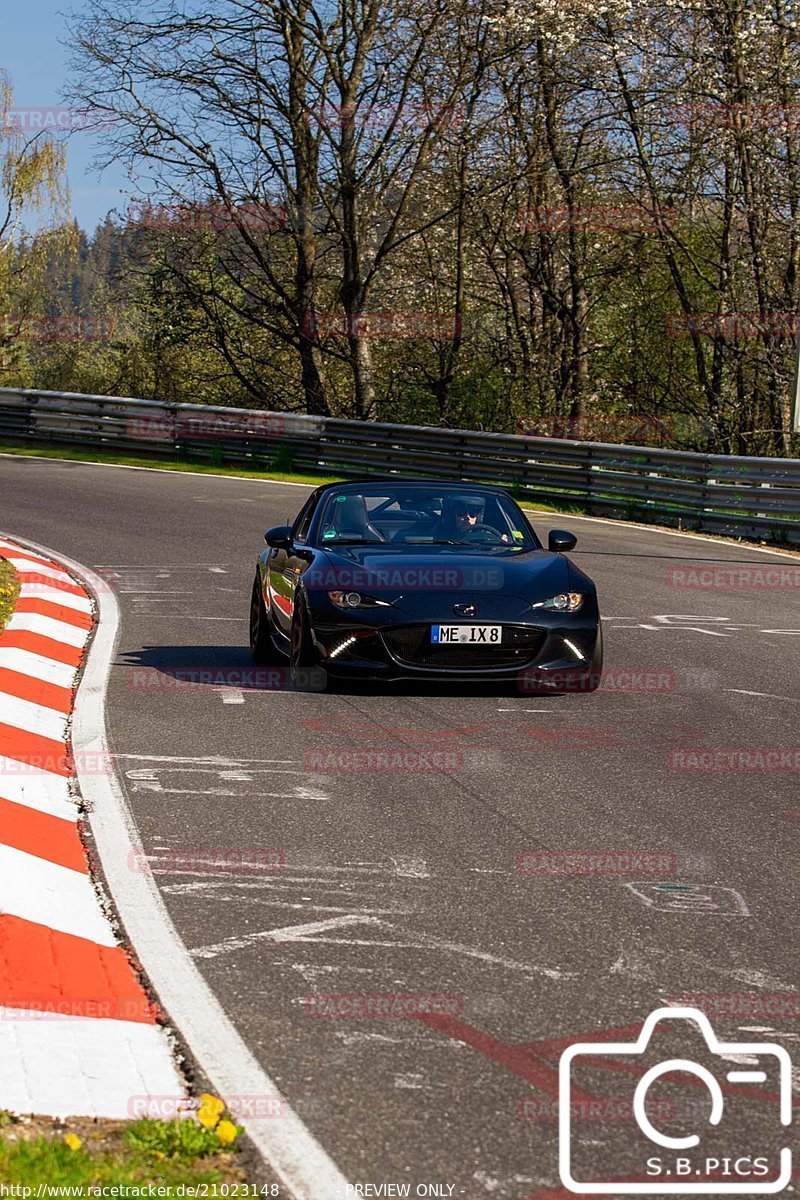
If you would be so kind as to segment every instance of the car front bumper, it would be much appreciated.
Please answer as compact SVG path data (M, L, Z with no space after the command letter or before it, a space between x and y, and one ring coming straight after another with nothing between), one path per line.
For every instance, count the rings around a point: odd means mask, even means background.
M527 677L530 688L584 677L594 662L599 634L599 619L585 619L577 615L567 623L561 614L558 624L550 626L521 623L503 623L503 642L500 647L451 645L437 646L430 643L430 624L417 622L376 628L344 622L333 625L323 622L315 625L314 638L320 657L320 665L334 677L369 677L398 680L411 678L493 680L509 680Z

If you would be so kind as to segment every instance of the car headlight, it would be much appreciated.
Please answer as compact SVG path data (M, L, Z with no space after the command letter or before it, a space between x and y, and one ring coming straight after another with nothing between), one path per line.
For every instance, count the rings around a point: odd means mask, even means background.
M542 608L553 611L572 612L576 612L581 608L584 598L583 593L560 593L548 599L534 604L533 603L532 608Z
M391 606L389 602L354 591L328 591L328 596L330 600L336 607L347 610Z

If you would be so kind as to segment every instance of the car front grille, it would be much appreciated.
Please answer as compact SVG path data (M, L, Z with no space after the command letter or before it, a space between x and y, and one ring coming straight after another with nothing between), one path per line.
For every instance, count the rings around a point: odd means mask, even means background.
M397 661L412 666L426 668L477 670L519 666L529 663L538 653L545 639L545 632L531 628L504 626L503 631L503 644L499 646L457 644L433 645L430 639L430 624L400 627L382 631L382 636L389 652Z

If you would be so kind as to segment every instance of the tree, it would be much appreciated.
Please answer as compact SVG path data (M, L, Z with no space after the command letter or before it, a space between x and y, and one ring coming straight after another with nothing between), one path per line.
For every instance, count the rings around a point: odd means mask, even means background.
M0 317L0 375L11 380L23 376L26 365L26 322L33 316L42 318L49 307L45 289L44 268L48 253L55 241L66 244L71 231L63 225L67 203L65 183L65 159L63 147L42 132L27 136L14 120L13 93L9 80L0 74ZM41 227L37 237L29 227L31 220L38 217Z

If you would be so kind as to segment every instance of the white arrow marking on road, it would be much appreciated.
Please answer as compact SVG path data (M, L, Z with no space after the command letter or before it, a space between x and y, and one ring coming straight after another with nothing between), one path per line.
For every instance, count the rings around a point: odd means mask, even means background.
M358 924L383 924L375 917L352 913L326 920L256 932L239 938L233 937L218 943L196 948L190 951L193 958L212 958L220 954L243 948L261 941L283 942L302 941L310 935L331 929Z
M676 626L654 625L641 623L638 627L651 631L659 631L665 628L679 629L682 631L693 631L719 637L726 637L733 636L733 630L727 630L723 632L716 630L705 629L697 626Z
M482 951L470 946L437 938L424 933L420 935L374 916L358 913L354 913L332 919L253 933L227 939L218 943L196 948L189 953L196 958L211 958L223 953L245 948L260 941L281 942L302 942L314 944L353 945L373 947L443 950L528 974L540 974L552 979L563 979L576 973L565 973L557 969L523 963ZM403 940L380 940L315 936L339 928L364 924L399 934Z
M189 788L185 789L175 788L166 788L158 781L147 780L134 782L133 791L148 791L166 795L174 794L200 796L204 795L222 797L236 797L240 800L245 800L249 798L234 789L216 788L205 789ZM258 793L257 799L273 798L283 800L305 800L326 801L331 798L326 794L320 793L309 796L296 794L299 789L292 789L292 792L276 792L262 791Z

